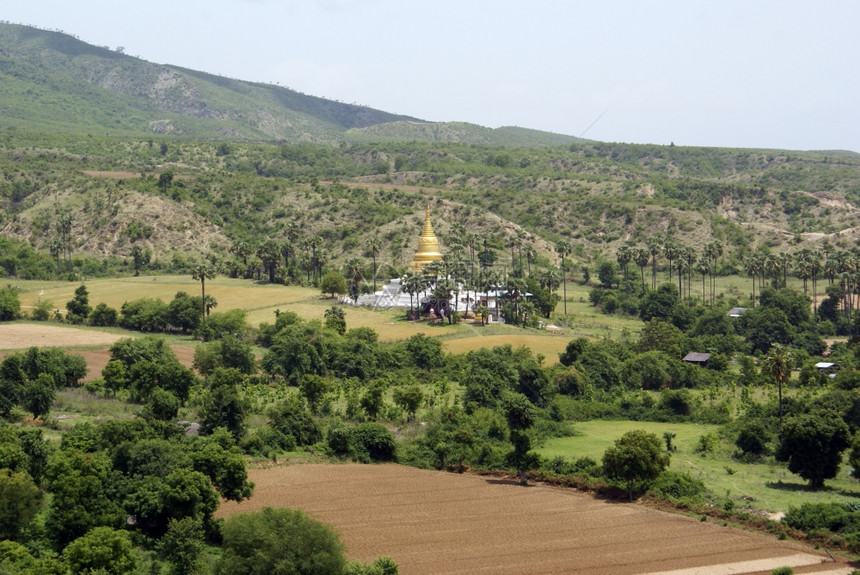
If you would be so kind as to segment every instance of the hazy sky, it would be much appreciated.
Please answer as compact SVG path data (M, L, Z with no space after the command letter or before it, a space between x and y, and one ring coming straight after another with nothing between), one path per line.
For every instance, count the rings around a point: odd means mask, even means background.
M173 64L244 80L276 83L309 94L435 121L464 121L491 127L513 125L613 142L798 149L846 149L860 152L860 4L855 0L588 1L438 0L431 2L397 0L28 0L5 3L0 20L65 31L97 46L124 47L126 53L152 62Z

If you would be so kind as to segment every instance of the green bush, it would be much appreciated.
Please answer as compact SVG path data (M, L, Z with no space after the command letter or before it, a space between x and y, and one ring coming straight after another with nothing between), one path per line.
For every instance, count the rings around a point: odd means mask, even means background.
M384 425L377 423L369 422L357 425L352 432L352 447L357 456L361 459L366 455L371 461L391 461L395 460L395 442L393 434Z
M687 473L683 473L667 470L661 473L650 485L650 491L655 494L673 500L700 501L706 491L706 486L701 480L694 478Z

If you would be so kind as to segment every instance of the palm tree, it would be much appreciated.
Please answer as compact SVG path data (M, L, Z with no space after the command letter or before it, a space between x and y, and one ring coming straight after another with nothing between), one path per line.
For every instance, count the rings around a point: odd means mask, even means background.
M468 246L470 254L471 270L471 281L474 285L475 281L475 248L477 241L477 235L473 233L467 233L465 237L466 245Z
M367 253L371 256L373 265L373 288L374 294L377 290L376 286L377 270L377 263L376 258L380 251L382 244L381 240L375 236L368 241L367 248Z
M203 262L199 262L192 267L192 278L201 282L201 300L204 304L204 309L205 307L206 298L205 287L205 283L206 279L212 279L217 276L215 269ZM204 324L206 319L205 309L201 312Z
M514 235L506 240L506 247L509 247L511 251L511 270L513 271L516 267L515 253L515 249L520 243L518 239Z
M672 239L667 238L663 247L663 252L668 262L667 273L668 282L672 282L673 261L676 260L679 254L679 249Z
M751 254L746 258L745 265L746 272L752 277L752 307L755 307L756 298L755 297L755 285L756 277L760 274L763 267L763 260L759 254Z
M809 258L810 266L810 274L812 282L813 302L813 312L817 317L817 277L822 267L823 252L819 250L811 250Z
M662 249L663 241L659 234L648 238L646 242L648 251L651 255L652 277L652 290L656 290L656 275L657 257Z
M682 250L680 257L684 260L687 272L687 292L689 298L692 291L692 278L694 271L694 267L697 260L697 255L695 250L689 246L685 246Z
M723 245L719 240L715 240L706 245L705 249L709 259L711 261L711 298L712 304L715 303L716 277L718 259L723 253Z
M792 358L789 349L779 344L773 344L764 360L764 369L772 378L778 386L778 413L780 426L782 419L782 386L789 379L791 370Z
M566 305L567 301L566 292L566 275L567 268L565 262L565 256L570 253L571 249L570 245L567 241L563 240L556 243L556 251L559 255L561 259L561 269L563 289L564 310L564 314L567 315L567 309Z
M683 295L682 282L684 272L687 271L687 264L685 259L679 255L675 261L675 266L677 270L678 274L679 299L683 299ZM687 296L689 299L689 292Z
M641 282L643 291L645 287L644 276L644 268L648 265L650 258L650 254L648 249L643 247L634 248L633 258L640 271Z
M628 278L628 267L633 256L631 248L626 245L621 245L616 252L616 258L620 268L621 268L623 274L625 289L625 293L629 296L630 288Z
M535 248L531 245L526 248L526 258L528 269L528 276L531 277L531 263L537 259L537 252Z
M260 259L265 269L269 276L269 283L275 283L275 272L280 262L281 255L279 246L272 240L267 240L258 248L256 254Z
M243 265L247 266L247 257L253 253L253 250L248 242L244 240L234 240L229 251L237 257L243 261Z
M344 265L345 270L344 274L350 283L349 288L350 295L354 302L357 302L359 291L359 285L364 276L363 266L364 262L360 259L356 257L347 259Z
M702 275L703 305L707 304L706 303L706 276L710 273L711 269L709 259L704 255L699 258L696 264L696 268L698 272Z
M405 292L409 294L410 298L410 319L414 319L413 306L413 297L423 290L423 279L420 273L415 273L407 271L401 279L401 284Z

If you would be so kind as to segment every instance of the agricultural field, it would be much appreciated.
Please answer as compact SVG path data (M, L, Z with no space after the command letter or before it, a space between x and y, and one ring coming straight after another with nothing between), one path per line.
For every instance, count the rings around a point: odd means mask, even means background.
M375 310L359 307L345 306L348 327L368 327L376 331L381 342L405 340L417 333L440 338L446 351L450 353L464 353L478 348L499 345L526 346L545 356L545 366L555 363L569 340L578 336L609 336L636 332L641 326L640 320L601 315L587 301L587 288L576 289L569 285L568 313L573 319L570 327L550 326L548 330L524 329L497 324L483 326L470 322L454 325L407 321L403 310ZM240 309L246 310L248 325L255 327L264 322L273 323L276 310L294 312L304 319L322 319L326 309L338 303L315 289L290 286L263 284L248 280L219 277L206 282L206 294L214 297L219 304L212 312ZM161 299L168 303L179 290L197 296L201 285L189 276L141 276L112 279L98 279L85 282L91 305L103 303L118 310L124 302L147 297ZM75 289L81 284L66 282L17 281L15 286L21 290L20 301L25 312L39 301L51 301L56 309L64 310L66 302L73 298ZM79 341L69 334L70 339L58 345L75 348L92 345L89 338L98 337L81 335ZM5 345L0 331L0 349L15 349L35 345L27 340L11 345ZM106 336L108 345L117 336ZM114 334L123 330L106 330Z
M367 561L378 556L391 556L403 575L435 575L516 573L520 575L555 573L600 575L655 574L690 575L720 575L769 572L777 567L792 566L795 573L848 574L853 567L812 547L626 503L612 503L570 490L538 485L523 487L505 479L421 470L391 464L365 465L302 464L252 469L248 477L256 484L254 496L245 502L223 502L217 513L221 517L266 507L295 507L334 527L346 545L346 557Z

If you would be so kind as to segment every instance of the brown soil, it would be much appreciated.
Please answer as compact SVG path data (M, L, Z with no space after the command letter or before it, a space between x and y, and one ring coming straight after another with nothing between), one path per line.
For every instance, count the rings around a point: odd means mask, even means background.
M218 512L219 517L269 506L300 508L309 515L333 526L341 535L349 559L369 561L378 556L390 556L399 564L402 575L434 574L505 574L518 575L568 573L607 575L670 573L677 575L715 575L762 572L788 565L798 573L849 573L851 568L808 546L626 503L608 502L571 490L539 485L524 487L496 478L428 471L395 465L311 464L251 469L249 478L256 483L254 497L241 503L224 502Z
M0 350L8 350L0 353L0 360L11 350L22 350L33 346L70 348L99 345L109 346L118 340L128 336L74 328L55 326L38 323L31 324L0 324ZM102 370L110 359L109 348L89 350L72 350L68 352L83 356L87 362L88 373L84 380L89 381L100 376ZM192 366L195 347L190 345L173 345L171 347L181 364L187 367Z

